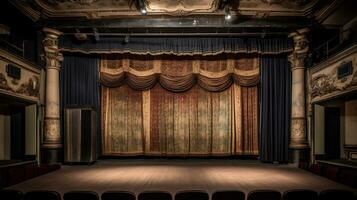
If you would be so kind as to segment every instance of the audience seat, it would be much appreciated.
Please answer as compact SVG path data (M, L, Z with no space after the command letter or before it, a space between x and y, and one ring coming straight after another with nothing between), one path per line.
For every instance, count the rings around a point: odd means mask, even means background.
M54 191L42 190L38 190L34 191L26 192L24 200L61 200L61 196L58 192Z
M339 172L339 167L331 165L327 165L329 166L325 166L322 171L322 175L327 178L332 180L337 181L338 176Z
M354 193L350 191L344 190L338 190L334 189L336 190L325 190L321 192L320 192L319 196L319 200L354 200Z
M307 170L309 167L309 163L307 162L299 162L298 167L302 169Z
M338 181L342 183L343 184L351 186L357 188L357 172L356 170L348 169L341 169L338 175Z
M175 200L208 200L209 198L209 194L208 196L207 192L198 190L189 190L187 191L183 191L177 192L175 196Z
M283 200L317 200L318 198L318 193L314 191L310 190L306 190L298 189L296 190L292 190L286 191L283 195Z
M99 200L99 197L97 193L92 191L73 191L69 192L66 192L63 196L63 200Z
M125 191L107 191L109 192L105 192L101 195L101 199L104 200L136 200L135 194L131 192Z
M313 173L319 175L321 175L321 172L322 168L320 164L311 164L308 170Z
M161 191L146 191L148 192L143 192L138 195L138 200L172 200L172 197L170 193Z
M23 194L22 192L17 190L8 189L6 190L0 190L0 199L3 200L22 200L23 198Z
M244 192L238 191L218 191L212 194L212 200L245 200L245 196Z
M281 193L277 191L271 190L254 190L256 191L251 191L248 195L248 196L247 200L281 200Z
M8 181L7 185L13 185L24 181L25 179L25 170L23 166L13 166L8 168L8 177L7 175Z

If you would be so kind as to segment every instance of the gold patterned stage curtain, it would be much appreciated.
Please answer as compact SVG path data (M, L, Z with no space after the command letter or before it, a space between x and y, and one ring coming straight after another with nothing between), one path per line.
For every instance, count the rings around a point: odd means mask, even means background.
M232 58L227 56L193 57L140 56L120 55L110 55L102 58L100 73L102 85L102 119L103 155L177 155L181 156L258 155L258 92L257 85L259 81L259 68L258 59L252 56L239 58Z

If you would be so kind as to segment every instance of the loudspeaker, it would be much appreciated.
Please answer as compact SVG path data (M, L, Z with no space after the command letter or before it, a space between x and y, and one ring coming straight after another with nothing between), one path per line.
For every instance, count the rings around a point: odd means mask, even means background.
M64 163L91 163L97 160L96 146L96 131L97 133L96 124L96 113L94 109L90 108L65 108L65 123L64 154Z

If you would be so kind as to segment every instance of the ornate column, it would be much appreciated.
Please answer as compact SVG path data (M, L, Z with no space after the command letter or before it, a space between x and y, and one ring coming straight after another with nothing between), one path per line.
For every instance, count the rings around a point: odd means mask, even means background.
M307 58L309 49L308 42L306 35L310 30L306 28L295 31L288 36L294 39L294 50L290 56L289 54L289 62L291 63L292 77L292 98L291 121L291 129L289 147L289 160L292 162L299 162L299 160L308 160L309 152L309 145L307 137L306 128L306 111L305 101L306 103L305 94L305 59Z
M61 162L62 158L62 140L60 130L60 114L59 83L59 79L60 63L63 59L62 55L58 49L58 38L62 33L56 30L48 28L44 28L43 31L45 33L45 37L42 42L44 50L44 58L46 66L46 73L45 116L44 124L43 137L41 149L41 162L50 163L54 163Z

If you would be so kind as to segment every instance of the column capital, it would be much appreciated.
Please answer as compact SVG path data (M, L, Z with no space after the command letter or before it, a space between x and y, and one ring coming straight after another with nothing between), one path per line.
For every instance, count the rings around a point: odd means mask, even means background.
M287 36L294 40L294 48L293 52L289 55L288 59L292 66L292 69L303 69L305 68L304 64L305 60L308 56L309 48L309 42L307 38L307 36L310 31L308 28L303 28L305 29L300 29L293 32Z
M55 29L49 28L43 28L43 32L45 33L45 37L42 42L43 47L44 51L44 58L46 62L46 67L47 69L51 68L59 70L60 68L60 62L63 61L63 57L58 48L58 40L59 36L63 34L63 33Z

